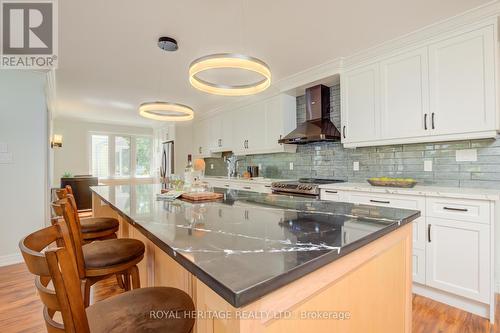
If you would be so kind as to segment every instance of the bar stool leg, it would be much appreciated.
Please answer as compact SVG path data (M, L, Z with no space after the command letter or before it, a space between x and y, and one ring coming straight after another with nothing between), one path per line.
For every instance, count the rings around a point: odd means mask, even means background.
M84 300L84 307L87 308L90 304L90 292L92 283L91 282L89 279L87 279L82 283L84 284L83 289L84 287L84 291L83 293L84 297L83 302Z
M130 275L128 271L127 271L123 273L124 281L125 291L129 291L131 290L131 286Z
M124 285L123 275L121 274L115 274L118 285L121 289L125 289L125 283Z
M135 265L129 269L131 278L132 278L132 285L133 289L139 289L140 287L140 278L139 271L137 265Z

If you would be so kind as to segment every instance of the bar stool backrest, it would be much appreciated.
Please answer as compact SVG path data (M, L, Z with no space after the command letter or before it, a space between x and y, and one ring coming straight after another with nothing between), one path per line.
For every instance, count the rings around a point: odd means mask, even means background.
M20 241L19 246L29 271L36 276L35 285L44 307L43 314L48 333L68 332L73 333L89 333L89 327L81 292L80 282L71 252L65 247L49 247L55 242L71 243L70 234L65 224L56 222L55 224L30 234ZM63 324L54 320L54 316L57 312L61 313ZM49 284L52 283L53 290Z
M82 280L85 276L85 266L82 247L83 245L83 236L81 230L80 221L78 216L78 212L74 210L72 202L74 199L72 195L68 194L66 198L58 200L51 205L56 215L61 219L60 223L66 223L71 238L72 246L68 249L73 252L79 276Z

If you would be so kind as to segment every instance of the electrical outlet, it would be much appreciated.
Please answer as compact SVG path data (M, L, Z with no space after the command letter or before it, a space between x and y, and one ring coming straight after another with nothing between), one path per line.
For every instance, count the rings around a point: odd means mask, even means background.
M293 162L290 162L289 165L289 170L293 170L294 169L294 165Z
M476 162L477 160L477 150L475 149L465 149L463 150L457 150L456 153L456 161L459 162Z
M432 160L424 160L424 171L427 172L432 172L433 168L433 164Z
M262 170L262 165L260 162L258 165L259 170Z
M355 171L359 171L359 161L355 161L354 163L353 161L353 170Z
M214 165L212 164L210 164L210 169L213 170L214 169Z

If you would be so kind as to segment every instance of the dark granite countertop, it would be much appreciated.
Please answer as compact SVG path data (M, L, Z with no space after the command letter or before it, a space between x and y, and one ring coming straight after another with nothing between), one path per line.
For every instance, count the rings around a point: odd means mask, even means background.
M241 307L357 249L419 217L420 211L405 210L337 202L323 201L307 198L220 189L215 190L225 194L224 199L218 202L194 203L178 200L171 202L156 200L156 194L160 192L160 185L136 185L96 186L91 189L128 221L133 224L149 239L204 283L235 307Z

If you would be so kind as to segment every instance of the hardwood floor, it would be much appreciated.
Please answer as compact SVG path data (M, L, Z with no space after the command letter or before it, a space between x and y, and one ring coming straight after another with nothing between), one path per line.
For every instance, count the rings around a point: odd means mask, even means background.
M42 306L34 288L34 277L27 270L23 264L0 267L0 332L4 333L33 332L46 332L42 316ZM497 296L497 309L496 324L491 326L488 320L420 296L414 295L413 300L413 333L500 333L500 298ZM122 292L117 286L115 278L112 278L98 282L92 289L92 303Z

